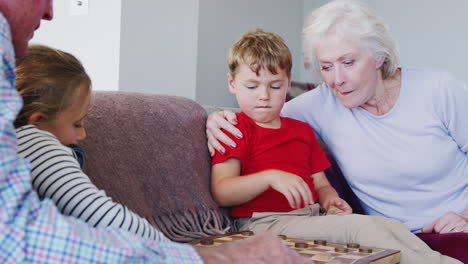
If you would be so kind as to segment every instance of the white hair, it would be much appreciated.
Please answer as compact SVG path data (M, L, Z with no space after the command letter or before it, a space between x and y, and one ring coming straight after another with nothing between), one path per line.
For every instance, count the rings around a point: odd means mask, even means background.
M314 79L322 80L320 73L320 67L315 52L316 46L325 34L332 32L341 37L352 40L367 49L376 60L384 59L381 69L383 80L394 75L398 67L399 61L397 48L395 42L383 20L379 17L364 3L358 0L334 0L322 6L311 13L305 23L302 34L303 40L303 52L305 68L312 73Z

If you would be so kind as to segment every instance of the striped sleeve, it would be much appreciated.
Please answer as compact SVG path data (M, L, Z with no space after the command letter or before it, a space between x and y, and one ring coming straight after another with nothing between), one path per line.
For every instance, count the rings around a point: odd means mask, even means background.
M74 156L74 152L69 148L61 144L55 136L32 125L28 125L17 129L18 145L18 151L19 155L29 161L31 165L32 184L41 199L49 198L54 202L62 214L77 217L95 227L103 227L110 226L126 230L142 237L166 242L166 237L149 224L147 220L137 215L121 204L113 202L111 198L107 196L103 190L99 190L90 180L88 176L81 170L78 162Z

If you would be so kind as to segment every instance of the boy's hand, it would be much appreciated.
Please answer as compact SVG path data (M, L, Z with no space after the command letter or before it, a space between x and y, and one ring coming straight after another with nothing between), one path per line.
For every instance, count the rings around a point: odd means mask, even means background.
M267 170L268 174L267 178L271 187L285 196L291 208L301 208L309 205L314 203L313 200L312 194L309 187L305 181L301 177L294 174L278 170Z
M328 201L328 205L326 209L327 210L327 214L343 215L347 215L352 214L352 209L346 201L338 197L333 197ZM332 211L334 211L337 213L332 213Z

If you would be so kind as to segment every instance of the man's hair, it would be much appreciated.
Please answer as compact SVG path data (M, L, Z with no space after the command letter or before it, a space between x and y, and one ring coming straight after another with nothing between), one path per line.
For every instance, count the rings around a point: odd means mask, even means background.
M388 28L381 18L376 15L373 10L360 0L335 0L326 4L312 12L305 23L302 35L303 37L303 52L305 68L311 72L314 79L321 80L320 73L320 68L315 51L317 45L326 33L333 33L340 37L353 41L362 47L368 50L375 60L382 59L384 60L381 70L383 79L393 76L397 69L399 62L397 47L395 42L390 33Z
M265 32L259 28L257 30L246 32L234 44L230 49L228 54L227 61L230 72L233 77L235 77L239 65L244 63L249 66L250 69L258 75L261 69L267 69L273 74L277 74L277 68L284 70L289 78L291 77L292 61L292 57L289 49L282 38L277 34L269 32Z
M69 53L41 45L33 45L28 48L28 55L16 60L16 88L23 99L23 106L14 123L15 127L19 127L28 124L29 117L36 112L40 112L46 117L46 121L52 121L62 111L68 107L81 89L87 89L90 94L91 90L91 80L79 60Z

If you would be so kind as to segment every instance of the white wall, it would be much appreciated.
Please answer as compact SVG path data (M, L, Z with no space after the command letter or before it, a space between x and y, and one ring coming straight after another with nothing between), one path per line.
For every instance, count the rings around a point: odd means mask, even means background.
M246 31L261 28L266 31L273 31L283 37L291 50L293 58L293 81L300 78L299 69L303 67L300 60L301 54L301 46L300 35L302 24L302 0L234 0L200 0L197 71L196 101L202 104L209 104L219 106L238 106L234 96L228 92L227 79L228 68L226 61L228 50L235 41Z
M311 81L303 68L300 34L304 18L312 10L328 0L236 0L131 0L89 0L89 14L85 16L69 16L69 0L54 0L55 17L52 22L44 21L32 41L50 45L70 52L80 59L91 76L94 90L125 90L178 95L194 99L203 104L235 106L235 98L228 92L226 82L226 56L228 49L241 33L258 27L279 33L285 39L293 54L293 80ZM468 7L468 0L452 0L443 2L436 0L394 0L390 1L368 0L390 26L399 45L402 65L406 67L446 68L468 84L468 53L465 49L468 45L468 16L464 15Z
M54 0L54 19L51 21L43 21L41 27L37 30L31 43L40 43L64 50L71 53L81 60L92 80L94 90L118 90L119 72L120 36L120 26L121 0L89 0L89 14L85 16L71 16L69 10L69 0Z
M195 99L198 22L198 0L125 0L122 4L122 18L120 64L120 90L177 95Z
M389 26L398 44L400 52L401 65L405 67L417 67L446 69L468 84L468 54L467 50L468 44L468 17L466 13L468 9L468 1L464 0L451 0L447 1L433 0L394 0L390 1L374 0L369 0L368 2L386 22ZM304 0L304 14L307 14L317 7L328 1L323 0L317 1L310 1ZM306 78L305 72L302 78Z

